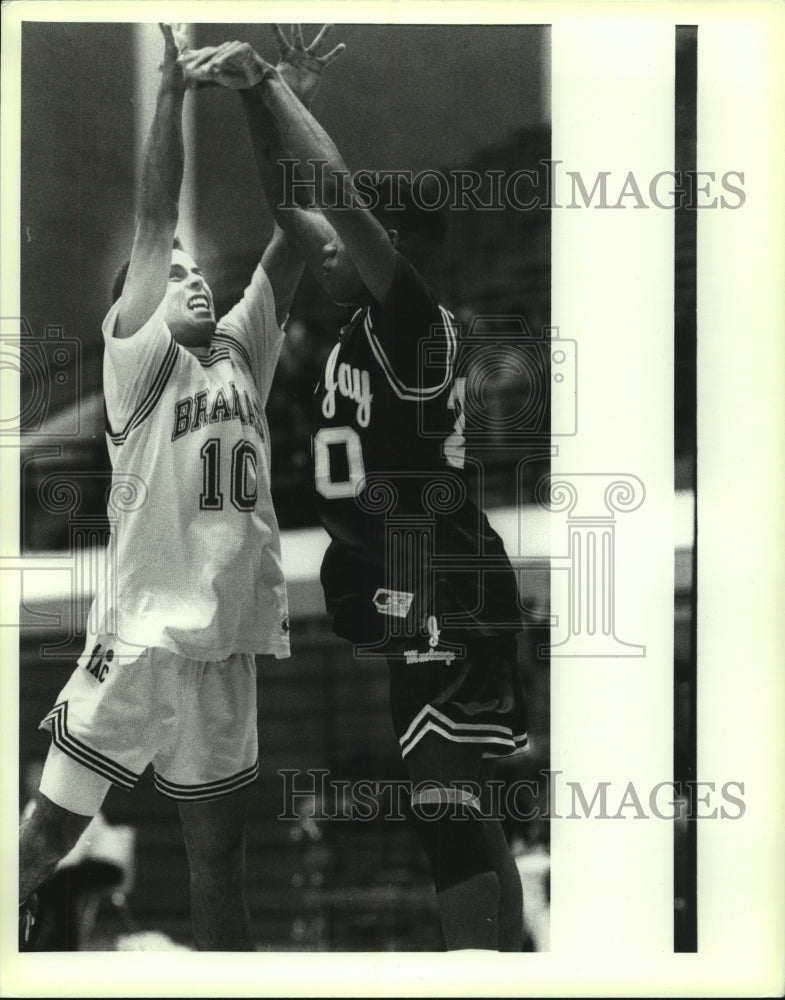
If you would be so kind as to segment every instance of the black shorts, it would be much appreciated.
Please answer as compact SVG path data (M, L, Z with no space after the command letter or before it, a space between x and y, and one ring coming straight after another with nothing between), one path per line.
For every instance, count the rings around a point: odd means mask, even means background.
M519 671L517 642L514 635L495 637L471 637L468 641L451 643L445 631L436 646L432 648L427 637L398 643L395 654L388 657L392 722L404 758L429 731L449 742L480 744L483 757L499 757L520 753L527 749L527 720Z
M519 672L517 640L520 624L514 597L517 593L513 571L495 574L503 585L496 588L505 599L489 602L494 621L508 622L507 628L487 624L481 617L471 621L469 628L438 628L446 615L459 613L477 603L477 595L470 590L468 599L454 588L436 585L418 593L403 593L400 581L389 577L385 567L362 561L334 541L325 554L321 571L326 607L336 634L360 646L367 644L389 664L391 716L404 758L429 731L450 742L480 744L483 756L496 757L519 753L527 748L526 717Z

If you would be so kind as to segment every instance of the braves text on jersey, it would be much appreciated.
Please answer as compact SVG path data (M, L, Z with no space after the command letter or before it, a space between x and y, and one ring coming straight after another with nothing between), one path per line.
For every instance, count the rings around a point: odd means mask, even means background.
M107 440L114 475L107 508L113 532L91 614L89 632L112 635L127 643L166 648L195 660L222 660L237 652L289 655L287 598L281 563L279 531L270 493L270 446L265 407L283 336L275 317L273 291L260 265L242 299L218 324L209 349L188 350L175 342L163 319L164 303L136 334L124 340L113 337L117 303L104 320L104 388L107 416Z

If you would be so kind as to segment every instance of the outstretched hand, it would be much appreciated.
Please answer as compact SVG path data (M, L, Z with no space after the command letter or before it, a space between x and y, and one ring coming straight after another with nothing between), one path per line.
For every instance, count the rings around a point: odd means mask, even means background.
M219 85L233 89L247 89L255 86L272 67L247 43L236 41L194 50L183 50L178 59L189 82L198 86ZM292 25L290 43L279 25L274 25L273 30L279 53L279 60L275 69L293 92L304 104L308 105L319 86L324 69L347 48L342 42L323 55L317 54L332 25L323 26L311 43L306 47L300 25Z
M272 28L279 54L279 61L276 68L283 79L300 100L307 106L310 102L319 86L324 69L342 54L346 47L344 43L340 43L323 55L317 54L327 36L333 28L333 24L325 24L308 46L305 45L301 26L297 24L290 25L291 43L286 37L280 25L274 24Z

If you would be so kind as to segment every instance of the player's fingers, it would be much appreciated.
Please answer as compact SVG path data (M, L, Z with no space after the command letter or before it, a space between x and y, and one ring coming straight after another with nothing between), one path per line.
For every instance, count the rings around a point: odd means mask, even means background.
M242 47L243 43L235 40L232 40L221 43L216 52L215 58L226 58L234 55L237 50Z
M206 54L205 58L200 59L193 67L203 72L210 72L215 66L224 62L231 53L234 43L229 43L225 42L217 47L203 50Z
M346 50L346 45L343 43L338 43L330 52L323 56L317 57L319 62L323 67L327 66L340 56Z
M250 86L254 83L253 70L249 56L254 51L244 43L231 43L200 71L202 75L211 78L220 85L235 88L241 88Z
M188 51L180 55L180 61L189 71L203 67L206 63L214 57L219 50L217 47L210 46L199 49Z
M159 27L164 37L166 50L176 49L172 25L164 22L159 22Z
M184 71L189 74L200 71L205 61L205 57L201 56L196 59L190 58L189 53L183 53L178 57L178 61Z
M302 28L300 24L292 24L291 27L292 43L294 48L300 50L304 50L305 46L302 32Z
M309 45L306 51L315 52L332 29L333 25L328 23L323 26Z
M246 43L236 42L224 43L206 68L212 72L219 72L227 67L231 69L238 62L237 55L244 55L247 48Z
M210 59L197 65L186 63L182 63L183 70L187 79L202 84L212 80L212 73L210 69L211 64Z
M189 27L189 23L171 23L170 25L174 42L179 52L182 52L188 49L189 45L188 31Z
M272 24L272 31L275 38L280 57L285 57L292 48L285 36L281 27L279 24Z

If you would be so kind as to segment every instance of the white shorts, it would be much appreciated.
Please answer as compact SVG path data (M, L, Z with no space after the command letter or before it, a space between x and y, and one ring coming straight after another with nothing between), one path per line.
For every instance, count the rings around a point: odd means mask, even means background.
M104 635L88 643L78 665L40 726L50 731L55 748L106 781L130 791L148 765L153 764L155 788L168 797L185 802L213 799L232 792L254 781L258 773L258 744L255 657L250 654L236 654L221 663L190 660L165 649L132 647ZM68 809L67 793L53 794L50 786L41 790Z

